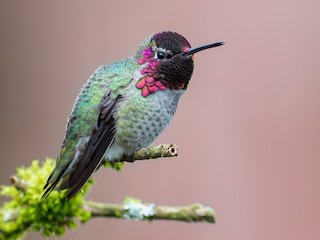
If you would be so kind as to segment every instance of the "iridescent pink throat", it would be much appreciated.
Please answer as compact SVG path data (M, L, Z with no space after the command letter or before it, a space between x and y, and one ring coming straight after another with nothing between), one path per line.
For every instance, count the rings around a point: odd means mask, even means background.
M153 93L159 90L165 90L168 88L161 82L165 82L165 80L159 80L155 79L156 70L159 63L158 59L154 59L154 54L150 46L147 46L145 50L142 51L142 58L138 60L138 64L141 65L147 63L149 63L141 70L141 74L144 76L136 83L136 88L141 90L141 94L143 97L147 97L150 93Z

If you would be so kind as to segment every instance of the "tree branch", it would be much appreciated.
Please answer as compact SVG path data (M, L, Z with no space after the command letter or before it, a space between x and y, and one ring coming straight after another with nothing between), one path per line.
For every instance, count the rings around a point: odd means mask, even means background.
M200 204L194 204L187 206L174 207L166 206L157 206L154 204L143 204L138 201L130 199L127 203L121 204L109 204L99 203L91 201L86 201L83 207L87 212L88 210L93 217L100 217L119 218L124 219L147 220L172 220L188 222L202 222L215 223L215 213L213 209L209 207L206 207ZM10 179L11 184L21 191L27 190L28 186L26 182L16 176L12 175ZM12 220L15 218L13 216L7 220ZM17 213L13 214L17 216Z
M44 200L40 200L42 193L42 186L41 186L52 170L54 163L54 159L48 159L39 166L39 161L33 160L30 167L17 169L17 174L10 177L11 186L2 186L0 193L3 196L10 197L13 199L2 206L4 207L0 208L0 239L16 239L20 237L28 230L35 231L42 231L42 236L49 236L54 235L59 236L64 234L66 228L73 228L77 225L76 221L86 222L93 217L103 217L125 219L154 221L155 220L165 220L189 222L200 222L215 223L215 213L212 208L197 204L173 207L169 206L158 206L154 204L142 203L139 199L126 198L123 204L117 204L99 203L91 201L86 201L84 198L94 181L88 181L79 194L69 201L65 201L63 192L54 191L49 197ZM113 161L115 165L110 164L110 166L119 170L116 165L121 162L132 162L136 160L146 160L164 157L174 157L178 155L178 147L174 144L162 144L157 146L141 149L128 158L117 159Z
M10 176L9 180L11 184L11 185L15 186L18 190L25 191L28 187L27 181L26 183L24 180L23 180L14 175Z
M126 157L120 158L122 159L116 159L112 161L114 162L132 162L132 160L147 160L159 158L170 157L174 157L178 156L178 147L174 144L161 144L159 145L140 149L133 154L131 160Z
M84 206L85 209L89 211L92 215L92 217L107 217L128 219L143 220L171 220L189 222L202 222L215 223L215 213L213 209L209 207L206 207L200 204L194 204L187 206L174 207L164 206L157 206L154 204L144 204L137 202L132 201L128 203L123 204L105 204L88 201Z

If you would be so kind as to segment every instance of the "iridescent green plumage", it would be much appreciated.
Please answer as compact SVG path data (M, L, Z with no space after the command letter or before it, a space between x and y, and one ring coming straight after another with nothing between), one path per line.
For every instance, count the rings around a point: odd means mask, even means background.
M89 138L97 127L102 108L101 103L108 89L110 92L110 98L113 100L117 99L120 95L121 91L132 81L133 75L133 67L137 67L136 61L132 58L127 58L129 59L119 61L111 65L102 65L97 69L80 91L68 120L66 136L58 158L56 167L49 178L46 186L47 190L44 195L45 196L59 184L63 188L68 187L69 176L67 176L72 169L67 170L74 160L74 165L78 159L76 155L77 146L83 148L83 153L86 147L86 139ZM81 139L84 139L82 145L79 146Z
M53 189L68 189L67 199L73 197L81 188L103 161L110 161L121 158L125 155L129 157L140 148L148 146L167 126L175 113L179 98L183 94L187 87L193 71L193 64L192 55L196 52L211 46L208 45L193 49L185 38L177 33L169 32L164 32L153 35L145 40L134 56L108 65L102 65L93 74L80 91L68 120L66 136L64 141L54 169L49 177L45 187L44 197L48 196Z

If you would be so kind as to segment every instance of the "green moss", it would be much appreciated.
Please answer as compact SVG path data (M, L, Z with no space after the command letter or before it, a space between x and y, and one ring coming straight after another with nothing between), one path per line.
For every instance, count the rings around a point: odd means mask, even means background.
M84 223L91 218L90 213L81 208L84 203L84 197L88 192L93 183L91 178L75 197L68 201L65 200L65 191L59 192L55 190L45 199L40 200L43 193L43 187L47 179L55 164L55 160L51 159L47 159L40 167L38 160L33 161L30 167L24 168L25 167L18 168L16 176L23 181L23 184L29 186L25 189L18 189L14 186L1 186L1 190L0 195L11 198L11 201L5 202L0 210L0 240L5 239L21 239L26 230L36 231L40 231L43 236L60 236L64 234L67 228L72 229L77 228L77 219Z
M105 162L104 165L106 167L111 168L118 171L121 171L124 165L124 162Z

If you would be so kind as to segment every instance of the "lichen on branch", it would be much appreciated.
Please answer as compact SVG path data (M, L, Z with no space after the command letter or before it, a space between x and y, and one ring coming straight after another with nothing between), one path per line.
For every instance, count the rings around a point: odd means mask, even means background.
M158 206L152 203L151 204L143 203L139 200L129 198L125 200L124 204L110 204L98 203L90 201L85 203L84 207L91 213L92 217L107 217L128 219L139 220L171 220L189 222L202 222L215 223L215 213L213 209L209 207L206 207L201 204L194 204L187 206L171 207L173 206Z

